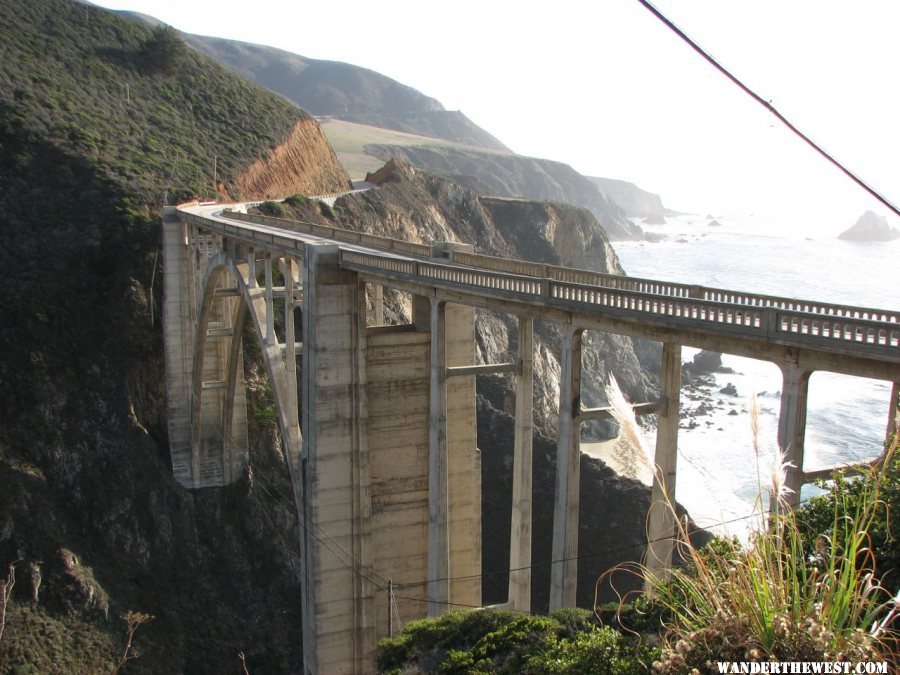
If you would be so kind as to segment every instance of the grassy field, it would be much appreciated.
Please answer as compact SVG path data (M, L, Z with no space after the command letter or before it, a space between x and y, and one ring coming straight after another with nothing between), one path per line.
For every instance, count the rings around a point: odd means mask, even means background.
M447 140L413 134L334 119L319 119L322 129L345 169L353 180L362 180L368 172L375 171L383 165L383 161L365 152L365 145L374 144L412 146L432 146L465 148L486 152L483 148L477 148Z

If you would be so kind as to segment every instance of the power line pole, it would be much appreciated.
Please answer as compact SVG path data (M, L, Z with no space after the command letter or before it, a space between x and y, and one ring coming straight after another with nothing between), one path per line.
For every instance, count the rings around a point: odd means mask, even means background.
M392 580L389 578L387 588L388 610L389 638L394 638L393 621L393 591Z

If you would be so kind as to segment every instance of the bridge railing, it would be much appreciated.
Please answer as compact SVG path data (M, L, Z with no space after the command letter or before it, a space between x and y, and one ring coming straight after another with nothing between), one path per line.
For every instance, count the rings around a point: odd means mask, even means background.
M785 344L831 348L852 346L855 352L875 354L900 360L900 322L851 318L782 309L773 305L757 306L687 297L670 297L657 293L576 283L527 275L411 260L401 261L374 253L341 251L342 266L358 271L397 277L427 285L462 288L481 294L515 297L523 301L557 308L634 320L651 321L657 325L687 330L700 330L772 340Z
M463 252L451 252L451 262L462 265L548 279L576 284L641 292L679 298L692 298L714 302L763 308L772 307L789 311L828 315L852 319L900 323L900 312L766 295L620 275L610 274Z
M292 220L254 214L247 214L223 211L222 217L239 221L250 222L279 228L288 231L298 232L324 238L358 243L365 246L399 252L411 255L427 257L431 255L431 246L339 228Z

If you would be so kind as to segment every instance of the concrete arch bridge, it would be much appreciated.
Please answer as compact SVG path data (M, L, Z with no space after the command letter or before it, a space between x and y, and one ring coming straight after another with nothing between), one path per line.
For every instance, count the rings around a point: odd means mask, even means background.
M239 478L248 459L246 406L242 370L241 327L249 320L258 338L272 389L301 524L304 659L307 673L371 672L376 641L392 630L385 581L400 578L419 589L415 601L393 606L402 621L443 612L454 604L481 606L481 489L475 425L475 376L480 373L514 372L517 384L508 608L529 611L531 580L531 477L533 320L559 323L563 333L550 599L552 609L575 605L578 541L580 424L609 414L580 406L582 332L596 330L661 341L661 399L646 407L658 413L655 480L649 526L648 564L664 570L671 561L673 524L667 510L658 506L664 490L674 495L682 344L771 361L784 373L778 438L793 464L787 484L794 491L817 475L803 470L807 391L810 373L821 370L893 381L889 418L897 411L900 376L900 313L604 274L473 254L470 246L454 244L421 245L343 230L241 213L243 207L206 204L167 208L164 214L165 330L170 448L175 478L189 489L227 484ZM474 308L500 310L519 317L518 355L514 362L475 365ZM410 326L384 326L380 302L384 286L412 294L414 316ZM366 289L376 298L375 312L366 314ZM283 313L283 329L276 330L276 313Z

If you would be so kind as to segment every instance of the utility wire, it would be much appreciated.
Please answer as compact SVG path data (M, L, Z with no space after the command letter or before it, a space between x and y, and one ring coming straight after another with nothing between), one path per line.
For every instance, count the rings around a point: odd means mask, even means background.
M754 100L765 108L789 129L866 191L890 210L896 215L900 217L900 208L894 205L890 200L868 184L812 140L781 114L770 102L765 100L719 63L707 52L688 36L647 0L637 0L648 10L714 67Z

